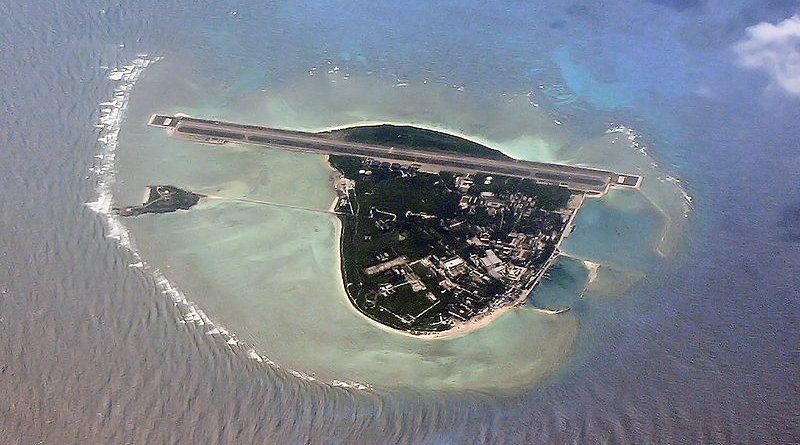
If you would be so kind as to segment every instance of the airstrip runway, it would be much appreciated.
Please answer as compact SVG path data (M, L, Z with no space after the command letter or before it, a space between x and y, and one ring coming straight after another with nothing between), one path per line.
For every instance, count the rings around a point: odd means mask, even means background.
M605 170L557 164L509 159L505 160L488 159L449 152L401 147L396 148L378 145L345 141L326 133L314 133L286 130L205 119L201 119L180 115L173 116L156 114L151 117L148 125L168 129L171 136L217 144L230 143L251 144L274 148L328 155L351 156L388 162L412 163L417 164L424 170L435 171L449 171L459 173L475 173L479 172L527 178L540 183L559 185L577 191L595 195L603 195L612 187L638 188L641 184L642 176L617 173Z

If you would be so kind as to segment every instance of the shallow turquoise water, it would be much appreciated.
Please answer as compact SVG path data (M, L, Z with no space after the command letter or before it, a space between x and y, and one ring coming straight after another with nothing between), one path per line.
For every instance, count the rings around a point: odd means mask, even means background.
M5 119L0 139L3 174L0 204L0 394L0 443L401 443L434 445L472 443L798 443L796 270L800 269L798 214L797 100L773 86L767 72L742 68L732 47L757 23L777 24L798 12L791 2L665 0L571 4L458 2L306 2L152 3L0 1L0 105ZM669 217L671 230L659 244L669 252L663 260L643 259L645 274L606 267L568 315L576 321L575 340L552 369L541 359L554 351L547 318L529 332L527 311L509 313L489 329L509 336L476 335L480 354L471 357L455 342L404 350L390 340L385 351L361 348L362 342L330 350L342 364L352 350L359 364L395 354L414 362L451 360L452 384L428 372L419 388L361 390L332 387L255 360L249 349L258 343L264 356L289 338L301 353L316 336L272 334L257 312L244 310L243 299L271 310L264 295L221 298L226 288L240 289L227 265L207 260L214 240L227 240L263 266L272 253L287 256L292 244L258 237L259 228L233 224L259 218L278 228L278 211L241 209L214 215L225 203L216 201L148 228L142 220L135 237L150 263L166 271L190 261L220 276L203 288L189 290L199 269L170 277L212 317L257 321L234 329L242 344L234 345L173 302L150 271L114 238L119 235L96 208L104 146L94 125L116 86L107 80L108 68L127 64L141 52L166 58L150 68L132 91L129 117L123 121L115 198L121 203L137 203L147 182L173 181L234 195L252 193L325 205L324 160L258 155L226 147L226 162L217 162L209 147L177 144L143 127L148 113L181 111L307 129L377 118L415 121L469 133L516 154L642 171L647 178L642 193ZM564 47L588 84L633 92L619 99L572 90L555 56ZM629 147L626 133L602 134L612 122L636 128L654 158L611 156L607 144ZM283 222L304 263L317 274L314 256L327 242L315 233L305 243ZM271 178L290 176L304 192L292 197L271 186ZM694 202L684 218L686 199L659 182L681 177ZM514 385L510 392L476 391L475 376ZM183 234L180 224L195 214L208 220ZM301 164L321 182L286 175ZM343 371L302 356L294 365ZM291 217L325 233L326 224L310 217ZM319 288L294 294L301 302L329 291ZM246 264L243 282L254 284L253 266ZM491 347L514 360L498 363ZM247 179L245 184L228 180L232 173ZM409 379L406 365L395 380ZM379 380L393 382L385 369Z
M534 307L557 310L564 308L574 309L581 304L581 299L588 285L589 277L589 272L583 262L567 256L561 256L547 273L547 277L537 286L527 300L527 304Z
M134 199L143 185L160 181L215 196L194 209L173 215L149 215L127 222L149 268L156 268L216 323L232 332L258 354L289 369L326 382L347 381L378 387L403 387L486 390L493 388L521 391L558 369L570 355L578 332L578 319L572 312L553 317L523 307L478 330L449 339L423 340L381 330L352 309L344 293L338 267L338 224L333 216L323 213L334 197L328 180L332 171L322 157L250 147L205 145L169 139L164 132L142 126L152 112L179 112L290 128L313 129L371 121L407 122L430 127L443 127L525 159L582 162L583 148L579 137L558 126L526 99L497 100L489 111L456 89L426 83L400 86L370 77L344 76L341 72L306 74L276 90L252 91L254 74L225 85L223 97L209 95L204 105L192 84L172 82L168 101L160 96L163 76L169 76L169 61L163 61L139 84L130 109L130 124L122 138L118 157L119 199ZM588 200L564 249L574 256L603 263L618 269L645 272L659 260L653 252L667 221L640 192L628 191ZM565 258L538 297L546 304L564 301L574 303L585 292L587 273L582 263ZM636 170L651 168L647 157L601 133L585 141L594 145L593 155L603 161L584 160L588 164L615 168L607 163L619 159ZM651 188L674 200L681 199L673 185L651 179ZM316 209L306 211L237 202L231 198L243 198ZM680 205L668 201L665 207Z

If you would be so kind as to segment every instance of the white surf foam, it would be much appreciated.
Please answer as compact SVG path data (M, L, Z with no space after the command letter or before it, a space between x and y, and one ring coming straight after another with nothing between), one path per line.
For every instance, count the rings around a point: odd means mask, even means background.
M94 155L95 163L89 170L94 173L96 182L96 200L86 203L87 207L99 215L105 224L107 237L115 240L119 246L128 251L137 260L128 266L145 270L152 275L159 290L173 301L181 316L178 322L184 324L190 323L199 326L208 326L206 334L218 337L230 347L244 347L235 334L214 321L201 309L172 284L160 270L149 266L139 253L127 228L113 209L113 188L116 178L115 161L119 135L133 86L147 67L161 59L161 57L150 57L146 54L141 54L128 64L110 69L106 77L117 84L111 99L98 104L99 116L95 126L98 130L98 153ZM363 390L372 390L371 386L355 382L346 382L338 380L323 382L310 375L295 370L286 370L291 374L303 380L317 382L333 387ZM281 369L280 365L250 348L246 351L248 357L260 363L264 363L276 369Z
M641 135L634 129L624 125L611 123L605 134L620 134L626 138L628 143L629 147L637 151L642 155L647 157L650 161L649 167L653 170L657 170L659 166L655 159L650 153L647 146L643 143ZM693 198L683 185L680 179L670 175L662 176L657 174L656 176L660 182L667 182L675 186L684 201L683 212L683 216L687 218L691 211Z
M116 83L112 99L99 103L99 117L95 127L99 129L98 143L99 151L95 156L97 160L91 169L95 173L97 198L93 201L86 203L87 207L101 216L106 226L108 237L117 241L118 245L130 252L137 261L129 266L146 270L152 275L159 290L173 300L181 315L180 323L192 323L199 326L210 326L208 334L219 336L229 345L233 346L239 343L235 336L226 329L218 326L199 308L185 297L183 293L169 282L165 275L160 270L148 266L135 246L130 234L118 215L113 210L113 185L116 179L115 162L119 133L123 122L133 86L147 67L161 59L160 57L151 58L143 53L126 65L110 69L106 78Z
M86 203L87 207L100 215L106 224L107 236L115 240L123 247L130 251L136 259L142 261L133 245L128 231L113 212L112 207L113 202L112 189L115 179L115 155L118 142L118 137L128 103L131 89L146 67L160 59L141 55L128 64L118 68L112 68L106 78L117 83L112 99L99 104L99 116L95 126L99 131L98 141L99 151L95 156L96 161L90 170L95 174L97 197L95 201Z

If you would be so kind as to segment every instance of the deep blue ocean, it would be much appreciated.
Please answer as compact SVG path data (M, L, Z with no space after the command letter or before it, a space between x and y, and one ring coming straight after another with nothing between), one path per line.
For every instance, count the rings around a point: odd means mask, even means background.
M800 69L800 3L791 1L656 0L641 2L380 2L251 2L54 2L0 0L0 394L0 444L35 443L496 444L577 443L800 443L800 279ZM85 204L97 199L98 104L115 95L108 70L127 63L144 52L198 90L198 108L240 103L247 91L279 89L332 63L356 77L370 76L388 85L428 81L470 97L475 106L491 109L505 92L537 92L537 106L583 135L601 133L613 122L635 128L653 159L678 178L692 197L692 210L670 259L624 294L578 306L580 331L571 356L548 378L514 394L479 391L355 390L308 381L250 359L245 348L229 347L200 328L176 322L182 316L154 278L129 265L137 260L111 238L106 222Z

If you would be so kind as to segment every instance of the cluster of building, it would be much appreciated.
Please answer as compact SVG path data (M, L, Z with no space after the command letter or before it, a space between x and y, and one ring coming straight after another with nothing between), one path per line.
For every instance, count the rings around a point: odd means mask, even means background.
M519 300L530 291L544 272L571 217L572 210L547 211L538 206L535 196L529 196L512 187L499 187L487 192L494 179L490 176L479 178L479 186L475 186L476 178L469 175L455 176L453 187L454 199L458 199L458 210L450 214L430 215L411 212L390 212L372 208L368 216L379 230L389 231L395 228L399 216L440 235L441 239L436 253L423 254L415 258L382 251L375 256L375 263L363 269L364 275L380 282L371 291L370 304L392 314L405 325L412 325L425 316L437 315L437 320L429 323L450 326ZM380 304L390 298L403 298L409 290L418 295L423 295L430 303L417 313L396 313ZM363 165L373 168L383 166L365 161ZM388 165L389 170L402 171L395 167Z

